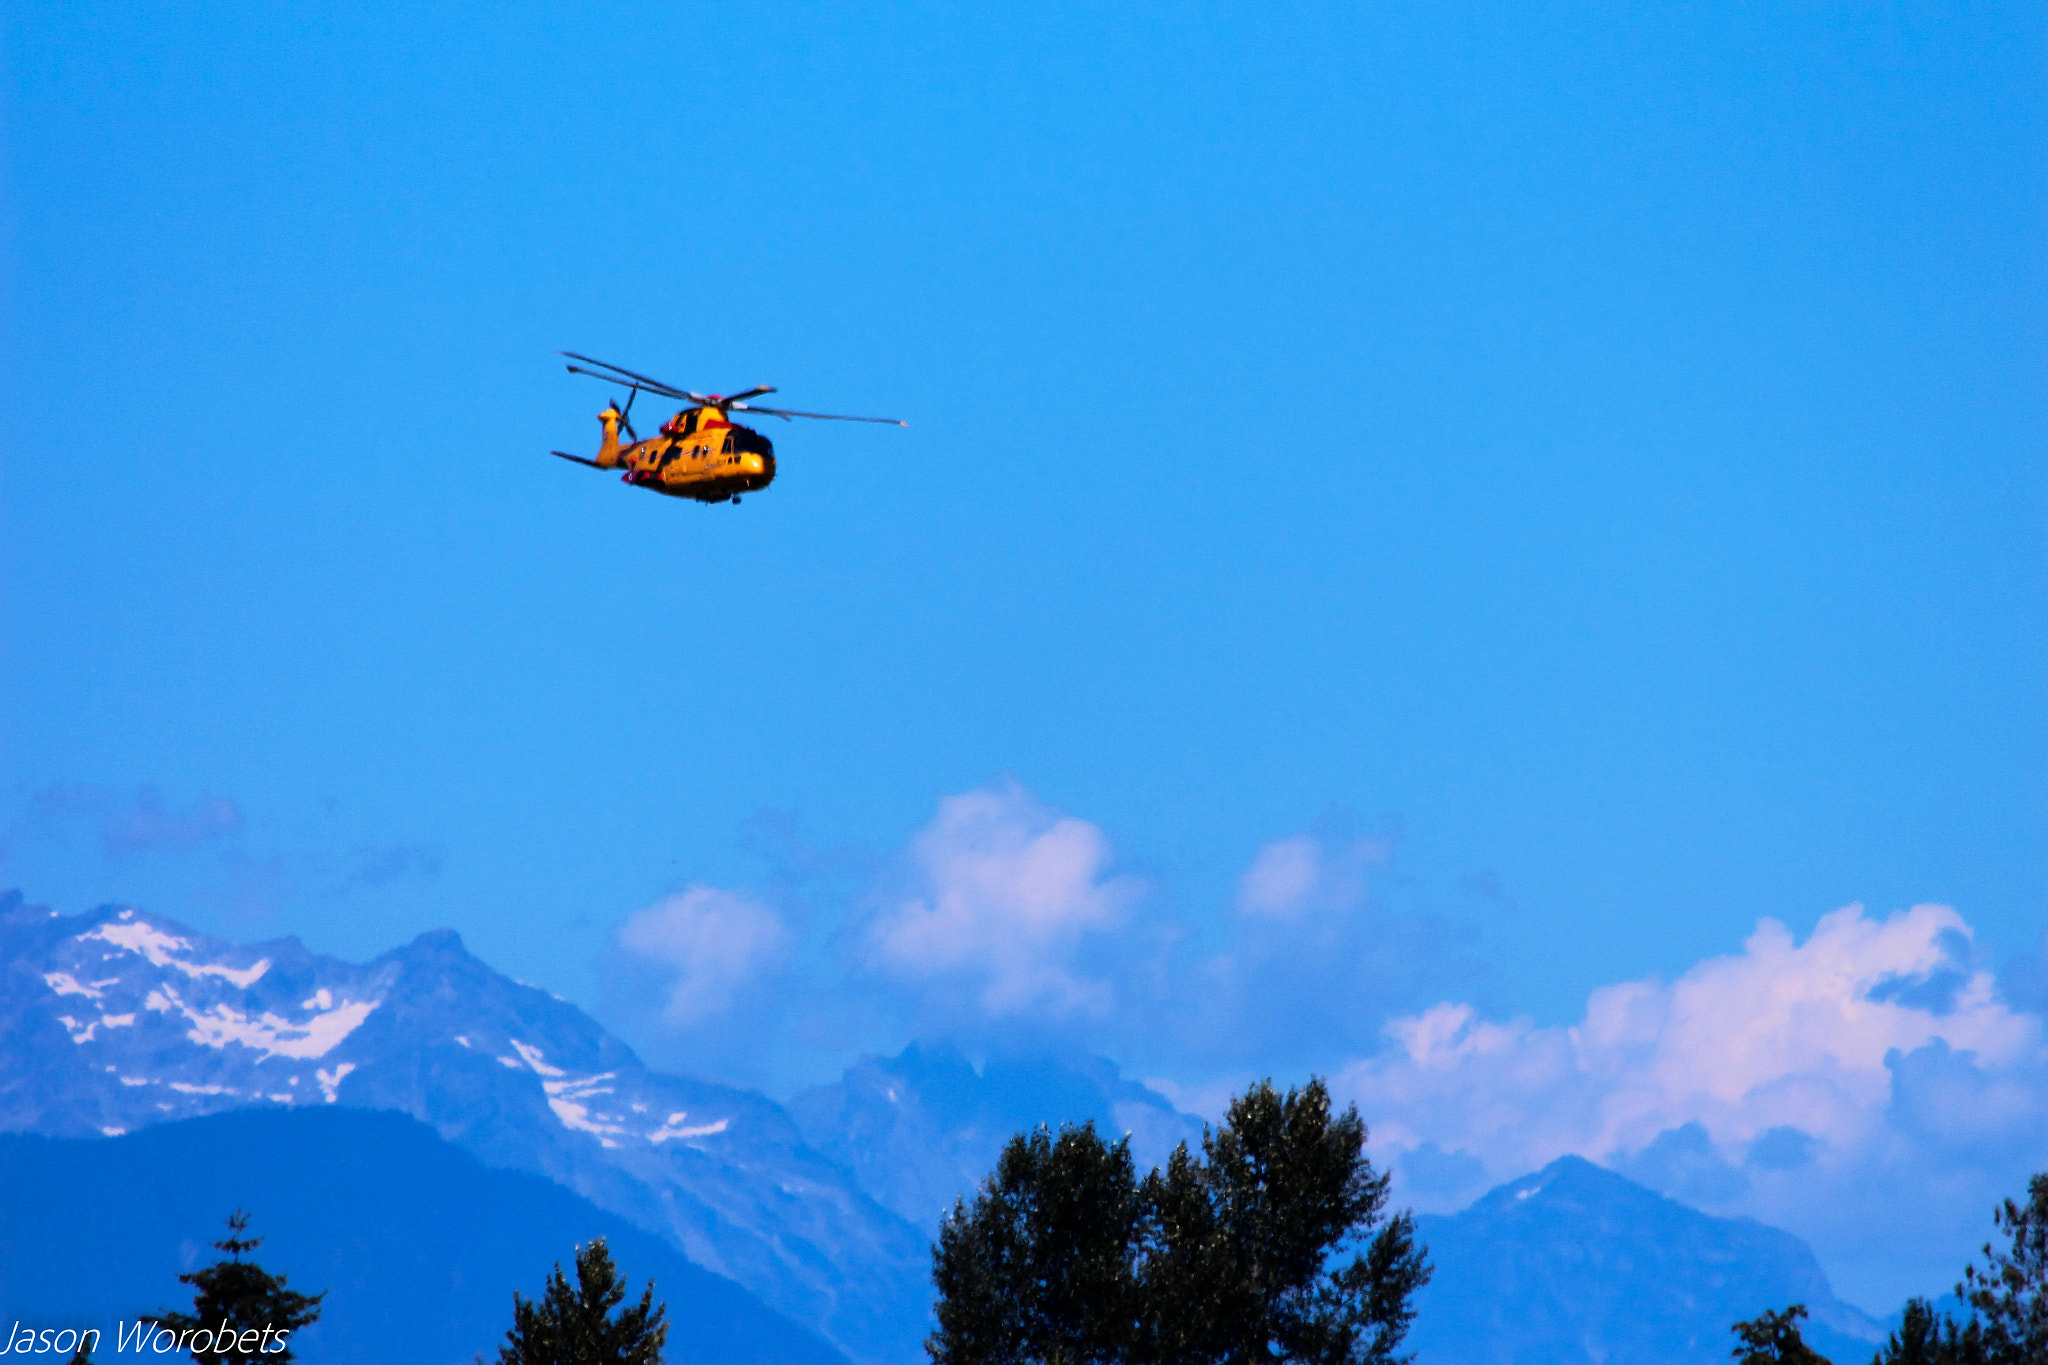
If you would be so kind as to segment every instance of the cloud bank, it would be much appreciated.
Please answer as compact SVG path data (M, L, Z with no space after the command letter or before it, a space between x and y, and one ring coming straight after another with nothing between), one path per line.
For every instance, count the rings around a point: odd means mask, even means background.
M1777 921L1762 919L1738 951L1704 960L1673 980L1631 980L1597 988L1569 1026L1489 1016L1464 998L1458 926L1384 903L1397 845L1334 821L1251 848L1226 914L1176 916L1149 884L1118 871L1107 833L1010 785L948 796L894 864L836 914L801 913L748 893L698 886L635 913L618 932L617 950L672 1051L667 1063L773 1085L778 1064L823 1080L857 1053L893 1053L912 1037L953 1039L973 1051L1050 1047L1104 1055L1209 1117L1248 1079L1323 1073L1372 1125L1374 1155L1396 1171L1403 1198L1426 1210L1446 1210L1568 1152L1586 1156L1709 1212L1758 1217L1812 1241L1845 1297L1884 1313L1910 1293L1942 1292L1985 1233L1990 1206L2048 1164L2048 992L2039 963L2015 963L2004 986L1978 958L1968 923L1950 906L1922 905L1881 917L1852 905L1825 916L1803 942Z
M1392 860L1392 839L1350 832L1337 818L1255 849L1236 889L1234 909L1205 934L1194 916L1176 915L1147 881L1119 870L1110 838L1097 824L1047 807L1013 783L947 796L901 854L857 890L822 908L788 886L774 894L696 886L632 914L613 939L613 977L628 1017L619 1021L665 1064L727 1067L726 1077L778 1089L830 1078L860 1052L891 1054L913 1037L950 1039L972 1051L1045 1049L1107 1054L1136 1073L1209 1079L1261 1069L1284 1075L1328 1068L1379 1044L1379 1023L1455 974L1437 969L1455 960L1438 925L1424 917L1391 913L1377 901L1372 881ZM840 867L848 860L796 858Z
M1486 1019L1468 1005L1446 1002L1386 1023L1387 1047L1338 1071L1332 1089L1357 1103L1404 1178L1405 1193L1424 1207L1455 1207L1484 1188L1569 1152L1587 1156L1710 1212L1756 1216L1812 1240L1845 1291L1882 1313L1909 1293L1939 1291L1954 1279L1995 1198L2019 1189L2030 1171L2048 1167L2048 1056L2041 1019L2004 1001L1992 973L1974 964L1970 928L1952 907L1925 904L1878 919L1854 904L1824 917L1803 944L1776 921L1762 920L1739 953L1705 960L1673 981L1627 981L1591 992L1582 1019L1567 1028Z
M1385 1026L1396 1048L1346 1069L1338 1080L1362 1104L1402 1116L1382 1126L1382 1137L1404 1146L1450 1136L1481 1142L1498 1161L1527 1168L1568 1152L1597 1156L1642 1148L1668 1129L1696 1122L1720 1145L1743 1149L1770 1130L1792 1128L1832 1142L1860 1141L1891 1093L1890 1059L1940 1042L1998 1068L2041 1055L2040 1021L2014 1012L1998 999L1991 973L1967 969L1968 928L1949 907L1923 905L1876 922L1855 905L1826 916L1803 946L1779 923L1764 919L1738 955L1708 959L1672 983L1636 980L1593 991L1581 1022L1564 1029L1485 1021L1467 1005L1441 1004Z

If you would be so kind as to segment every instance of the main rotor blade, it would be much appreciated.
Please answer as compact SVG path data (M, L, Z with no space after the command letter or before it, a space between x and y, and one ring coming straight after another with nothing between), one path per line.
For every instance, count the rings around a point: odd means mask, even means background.
M619 375L625 376L627 381L638 381L642 386L666 392L673 396L684 396L685 392L650 377L598 359L577 353L563 351L558 354L612 371ZM613 382L627 382L617 380Z
M798 417L823 420L838 420L897 425L907 427L908 423L900 419L829 414L747 406L743 404L733 404L737 410L781 417L786 419Z
M592 460L579 456L560 451L551 451L550 453L560 458L591 467L600 469L604 467Z
M653 378L598 359L570 352L557 353L588 365L596 366L598 370L613 377L614 381L623 384L639 383L644 386L667 388L673 387Z
M578 365L568 365L567 369L571 372L597 378L604 382L622 386L635 387L664 396L693 402L695 395L641 378L633 378L590 370Z
M561 355L599 367L607 373L573 364L566 367L570 372L576 373L697 405L780 417L786 420L798 417L819 420L836 420L907 426L907 422L899 419L820 413L751 406L745 400L750 397L776 392L774 386L758 386L742 393L714 401L710 396L680 389L640 373L578 353L562 351Z

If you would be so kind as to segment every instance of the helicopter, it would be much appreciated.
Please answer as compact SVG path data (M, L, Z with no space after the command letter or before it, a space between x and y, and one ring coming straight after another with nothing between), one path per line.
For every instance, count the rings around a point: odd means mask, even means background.
M598 417L604 432L595 460L557 450L552 455L597 469L623 469L623 482L668 496L708 503L739 503L742 495L766 488L776 475L772 442L753 429L730 420L734 413L779 417L909 425L898 419L816 413L756 406L751 400L777 391L771 386L758 386L730 396L694 393L592 357L564 351L569 371L629 389L623 406L614 400ZM642 440L630 423L630 408L641 391L691 404L662 425L659 435ZM622 428L629 442L619 441Z

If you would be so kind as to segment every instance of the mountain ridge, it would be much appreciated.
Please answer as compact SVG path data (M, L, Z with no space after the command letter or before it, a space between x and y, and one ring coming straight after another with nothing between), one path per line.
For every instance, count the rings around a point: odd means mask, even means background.
M407 1113L489 1164L544 1176L670 1240L702 1267L736 1280L774 1309L819 1331L858 1362L914 1359L929 1317L925 1239L915 1228L871 1199L845 1169L812 1150L783 1109L753 1092L648 1070L631 1050L571 1003L504 977L470 954L451 930L431 931L360 966L311 953L291 939L244 946L205 937L166 917L116 905L65 917L9 894L0 898L0 1130L108 1138L152 1124L250 1105L342 1105Z
M1423 1359L1457 1365L1600 1365L1652 1361L1665 1365L1720 1365L1728 1359L1732 1322L1802 1301L1810 1310L1808 1342L1839 1363L1874 1354L1884 1332L1876 1318L1836 1298L1812 1250L1793 1234L1747 1219L1719 1218L1700 1212L1580 1157L1566 1155L1535 1172L1497 1186L1457 1214L1417 1217L1418 1235L1429 1247L1438 1275L1418 1298L1419 1314L1410 1344Z

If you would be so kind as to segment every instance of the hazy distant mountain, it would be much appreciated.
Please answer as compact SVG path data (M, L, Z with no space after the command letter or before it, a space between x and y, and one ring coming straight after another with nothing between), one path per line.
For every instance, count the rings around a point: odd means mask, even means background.
M306 1365L400 1360L419 1365L467 1365L479 1351L492 1360L510 1322L513 1290L535 1297L553 1264L573 1265L574 1247L603 1235L636 1296L650 1277L669 1314L668 1359L693 1365L847 1365L821 1337L772 1312L735 1283L698 1268L666 1241L538 1176L489 1168L404 1115L320 1105L251 1109L160 1125L111 1140L0 1137L0 1324L101 1328L107 1342L98 1359L120 1359L113 1324L143 1312L190 1306L190 1291L175 1275L219 1256L208 1244L223 1234L222 1218L237 1205L250 1209L263 1244L255 1258L305 1292L326 1291L322 1320L293 1341Z
M670 1239L700 1265L736 1280L778 1312L819 1330L849 1355L881 1361L915 1360L929 1312L927 1243L921 1232L865 1195L847 1171L810 1149L784 1111L758 1094L648 1071L626 1046L569 1003L504 977L469 955L453 932L431 933L362 967L311 954L292 938L248 947L210 940L157 915L113 907L70 918L24 904L13 892L0 901L0 1130L63 1136L116 1135L156 1123L251 1105L344 1106L401 1110L490 1164L544 1175Z
M1731 1322L1802 1301L1813 1315L1808 1342L1841 1365L1860 1365L1874 1354L1883 1332L1875 1319L1836 1299L1813 1253L1798 1237L1754 1222L1709 1217L1577 1157L1566 1157L1531 1175L1500 1186L1457 1215L1417 1219L1437 1274L1419 1301L1421 1310L1409 1344L1432 1365L1726 1365Z
M1429 1365L1726 1365L1732 1321L1802 1301L1813 1314L1809 1340L1842 1365L1862 1365L1882 1336L1878 1322L1836 1299L1810 1249L1793 1235L1752 1222L1709 1217L1579 1158L1565 1158L1533 1175L1497 1188L1459 1215L1418 1219L1439 1273L1424 1294L1412 1346ZM788 1105L812 1145L850 1166L879 1200L930 1229L954 1198L975 1188L1009 1135L1034 1126L1093 1119L1105 1133L1131 1132L1143 1165L1158 1161L1180 1139L1198 1145L1202 1124L1099 1060L1075 1064L1047 1058L993 1059L979 1072L951 1045L924 1043L888 1059L865 1059L837 1083L800 1093Z
M1160 1162L1182 1139L1199 1148L1203 1122L1174 1109L1164 1097L1119 1075L1113 1063L1097 1058L1069 1062L1046 1056L991 1058L980 1072L952 1045L941 1043L910 1046L893 1059L868 1058L845 1072L841 1081L802 1092L790 1101L789 1110L813 1147L854 1170L864 1188L887 1206L931 1233L955 1199L970 1194L990 1171L1009 1136L1039 1126L1092 1121L1111 1138L1129 1133L1141 1171Z

